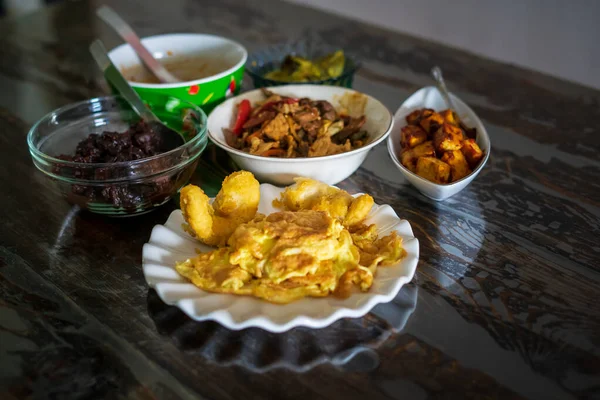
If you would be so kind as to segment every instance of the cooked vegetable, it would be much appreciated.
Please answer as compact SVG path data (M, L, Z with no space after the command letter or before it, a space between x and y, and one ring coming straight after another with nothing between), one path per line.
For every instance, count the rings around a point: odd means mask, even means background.
M459 150L462 146L463 133L460 128L455 126L445 123L437 129L433 135L433 142L435 150L441 155L443 152L448 151Z
M451 170L449 165L441 161L434 157L420 157L417 162L416 171L417 175L436 183L448 183L450 179L450 174Z
M270 72L265 75L266 78L279 81L290 82L299 82L318 81L331 78L336 78L340 76L344 70L345 60L344 52L341 50L338 51L312 61L302 57L294 55L289 55L285 57L279 69Z
M403 148L413 148L427 140L427 134L425 130L418 126L414 125L408 125L403 127L401 131L401 144Z
M463 148L462 146L461 150L467 161L471 167L471 168L475 168L479 163L483 157L483 153L477 144L474 139L468 139L464 141Z
M435 113L435 112L427 117L421 118L420 122L420 126L427 132L435 132L444 122L444 118L439 113Z
M242 100L238 107L238 111L235 124L233 128L233 132L237 135L241 134L244 125L248 119L250 114L251 108L249 100Z
M420 121L434 113L434 110L430 109L420 109L412 112L406 117L407 123L410 125L419 125Z
M433 182L443 184L453 182L468 176L479 164L483 157L483 153L475 141L476 129L465 127L458 115L449 109L437 112L431 109L418 109L406 116L407 126L403 127L401 133L401 147L400 160L403 166L420 176Z
M439 113L443 118L443 121L452 125L458 126L459 125L458 121L458 117L456 115L452 110L448 109L443 111Z
M366 122L366 116L353 117L342 113L338 113L331 103L323 100L314 101L307 98L298 99L278 95L263 89L266 99L249 110L246 120L240 117L244 108L240 105L236 122L233 130L224 129L224 133L229 145L235 148L254 155L291 158L300 157L315 157L336 154L349 151L363 146L368 140L368 134L361 129ZM244 121L237 135L236 129L240 120ZM364 108L364 102L360 99L353 97L356 101L360 101Z
M441 158L441 160L449 165L451 169L452 179L455 181L463 178L471 173L471 170L462 152L457 150L445 152Z
M428 141L419 145L412 149L404 151L401 155L401 161L403 165L413 172L417 171L416 170L416 165L419 158L424 157L435 157L435 152L432 141Z

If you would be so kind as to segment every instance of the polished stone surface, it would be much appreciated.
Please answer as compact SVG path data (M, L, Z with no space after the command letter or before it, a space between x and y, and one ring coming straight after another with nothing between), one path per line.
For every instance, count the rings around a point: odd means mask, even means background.
M0 21L0 207L0 398L212 399L269 398L293 399L518 398L547 399L600 398L600 134L600 92L476 57L470 54L312 10L278 2L159 0L112 1L69 1L11 21ZM354 87L380 99L393 111L417 88L431 84L429 69L436 64L443 68L450 88L477 112L488 129L493 147L488 165L468 188L445 202L432 202L412 188L395 168L383 143L372 151L361 169L340 185L348 190L372 193L377 203L391 204L400 216L409 220L421 244L421 258L416 277L392 303L378 306L367 317L340 321L323 330L295 329L279 336L254 329L232 332L212 322L194 323L176 308L165 305L146 285L141 270L141 249L155 224L164 222L176 205L174 201L150 214L127 220L101 218L66 204L48 179L34 168L24 139L29 128L40 117L59 106L101 94L106 88L86 48L94 37L101 37L110 48L121 41L93 16L96 5L109 3L143 35L184 31L213 33L232 37L252 50L266 44L310 34L325 42L345 47L365 61ZM227 156L211 147L205 154L193 180L213 193L230 166Z

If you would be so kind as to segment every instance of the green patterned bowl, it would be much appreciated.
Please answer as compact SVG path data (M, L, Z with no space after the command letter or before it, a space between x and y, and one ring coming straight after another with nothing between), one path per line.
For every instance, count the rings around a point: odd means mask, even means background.
M244 72L244 68L247 58L247 51L243 46L229 39L217 36L204 34L166 34L145 38L141 40L151 53L162 62L168 62L174 60L190 60L198 58L198 64L207 65L209 69L214 69L216 74L198 79L188 80L173 84L135 82L131 80L132 70L141 65L140 59L131 47L127 44L121 45L110 51L109 56L118 69L122 72L130 84L139 94L144 101L154 104L165 96L171 96L200 106L207 114L215 107L227 98L235 95L239 92ZM193 75L193 70L186 73Z

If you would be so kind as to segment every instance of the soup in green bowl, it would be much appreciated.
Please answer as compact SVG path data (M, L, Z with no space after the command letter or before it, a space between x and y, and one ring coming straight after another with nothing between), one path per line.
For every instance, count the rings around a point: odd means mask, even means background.
M199 34L165 34L146 38L141 41L154 56L174 75L182 81L170 84L159 82L155 76L148 71L132 48L127 44L120 45L109 53L109 57L144 101L154 103L165 96L171 96L198 105L207 113L227 98L235 95L239 92L244 73L244 67L247 57L247 52L243 46L229 39L213 35Z

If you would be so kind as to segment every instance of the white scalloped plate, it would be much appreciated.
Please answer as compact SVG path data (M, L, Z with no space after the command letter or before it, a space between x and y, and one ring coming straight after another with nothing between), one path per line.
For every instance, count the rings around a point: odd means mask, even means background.
M378 225L378 235L387 235L394 229L403 239L403 245L407 253L406 257L394 265L378 268L372 287L368 292L356 292L346 299L332 297L318 298L307 298L283 305L274 304L253 297L228 294L217 294L203 291L178 274L174 268L175 263L196 256L195 248L204 252L212 249L198 242L182 229L183 217L180 210L173 211L164 225L157 225L153 228L149 242L144 245L142 261L144 275L149 286L154 288L165 303L176 306L193 319L198 321L215 320L229 329L238 330L250 327L257 327L273 332L283 332L298 326L305 326L313 328L322 328L344 317L361 317L371 310L377 304L391 301L398 293L402 286L412 280L417 266L419 254L419 245L408 222L400 219L389 205L374 205L365 223ZM267 215L278 210L272 206L272 200L278 197L283 189L269 184L260 184L261 197L258 211Z

